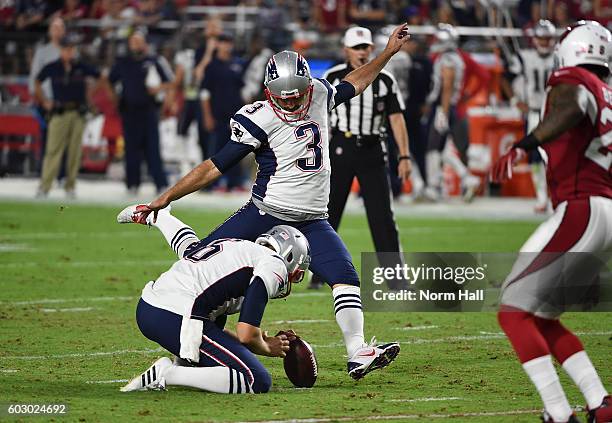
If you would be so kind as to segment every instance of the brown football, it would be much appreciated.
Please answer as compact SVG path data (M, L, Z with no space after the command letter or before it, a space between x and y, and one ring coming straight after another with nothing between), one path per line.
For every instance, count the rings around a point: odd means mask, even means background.
M286 334L289 340L289 350L284 358L284 369L289 380L297 387L310 388L315 384L318 373L318 365L314 351L310 344L292 332L286 331L282 331L278 333Z

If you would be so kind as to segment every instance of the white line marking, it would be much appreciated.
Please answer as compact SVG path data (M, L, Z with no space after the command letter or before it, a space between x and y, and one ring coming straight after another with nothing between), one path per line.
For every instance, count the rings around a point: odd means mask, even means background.
M460 400L463 398L457 397L426 397L428 398L406 399L393 399L385 400L385 402L393 402L408 403L420 402L443 401L449 401Z
M14 373L18 372L18 370L12 369L0 369L0 373Z
M17 306L22 305L49 304L55 304L77 302L89 302L122 301L135 301L140 297L130 296L113 296L111 297L83 297L69 298L47 299L29 300L6 302L0 302L0 306L5 305ZM297 293L291 294L291 298L321 297L330 295L331 294L320 292L322 293Z
M0 302L0 305L23 305L46 304L54 304L74 302L87 302L110 301L129 301L137 299L139 297L125 296L115 296L113 297L93 297L71 298L49 299L28 300L24 301L4 302Z
M44 308L40 309L40 311L45 313L66 312L78 312L91 311L95 309L92 307L76 307L74 308L62 308L58 309L50 308Z
M97 232L85 234L81 232L49 232L27 233L0 233L0 238L17 239L49 239L72 238L82 238L86 236L88 238L104 238L127 237L142 237L143 233L142 231L120 231L118 232Z
M26 244L12 244L0 243L0 252L32 252L37 250Z
M51 355L29 356L0 356L0 360L25 360L56 359L76 357L104 356L130 354L150 354L165 351L163 348L157 348L153 349L133 350L122 350L102 352L84 353L74 353ZM460 336L432 339L415 339L407 341L400 341L399 343L404 345L417 344L441 343L468 340L481 340L500 339L505 338L505 334L500 336ZM576 335L583 336L607 336L612 335L612 331L602 331L600 332L577 332ZM311 345L316 348L328 348L344 346L344 343L336 343L317 345Z
M17 268L28 267L51 266L85 267L110 266L126 266L149 265L167 265L173 263L173 260L153 260L149 261L135 260L127 260L123 261L119 260L110 260L108 261L69 261L47 262L30 262L8 263L0 263L0 268Z
M136 350L120 350L103 352L83 353L53 354L55 355L24 356L0 356L0 360L15 360L19 359L24 360L37 360L52 359L75 358L83 357L102 356L107 356L129 354L150 354L165 351L164 349L160 347L161 348Z
M487 412L471 412L463 413L441 414L437 413L431 414L414 414L359 416L343 417L315 418L281 420L251 421L239 422L242 423L321 423L341 421L362 421L383 420L422 419L433 418L442 419L468 417L489 417L534 414L540 413L540 410L509 410L511 411Z
M400 327L396 327L391 329L398 330L407 331L418 330L435 329L439 327L440 326L434 325L426 325L422 326L418 326Z
M108 384L121 383L125 383L129 381L128 379L115 379L117 380L113 380L93 381L87 381L84 383L91 384Z
M327 323L333 321L331 320L280 320L276 321L270 322L270 324L285 324L304 323Z

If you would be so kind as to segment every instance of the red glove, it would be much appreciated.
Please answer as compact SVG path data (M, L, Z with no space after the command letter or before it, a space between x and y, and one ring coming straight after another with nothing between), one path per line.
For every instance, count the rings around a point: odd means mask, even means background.
M502 155L499 159L493 166L491 170L490 175L491 181L495 183L499 183L504 182L512 178L513 174L513 166L525 156L524 150L517 148L511 148L506 154Z

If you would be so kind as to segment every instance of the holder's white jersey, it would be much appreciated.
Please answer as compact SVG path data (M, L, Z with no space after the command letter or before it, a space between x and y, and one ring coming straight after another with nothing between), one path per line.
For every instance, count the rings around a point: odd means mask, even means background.
M334 106L335 88L323 79L313 79L313 93L308 115L303 120L288 123L280 119L267 101L259 101L241 108L230 121L233 141L253 146L258 168L257 177L252 189L253 201L263 210L290 220L303 220L326 217L330 186L329 133L329 113Z
M159 276L157 280L149 282L142 291L142 299L151 305L184 316L189 316L214 321L218 316L236 313L240 311L246 290L255 277L261 277L266 287L269 298L274 298L287 289L287 270L282 258L270 249L246 240L230 239L221 239L191 252L184 258L174 263L170 269Z
M513 57L509 71L517 76L512 83L513 92L517 98L526 103L532 111L537 112L542 109L546 88L546 83L553 69L554 63L553 54L546 56L542 56L534 49L519 50L519 53Z

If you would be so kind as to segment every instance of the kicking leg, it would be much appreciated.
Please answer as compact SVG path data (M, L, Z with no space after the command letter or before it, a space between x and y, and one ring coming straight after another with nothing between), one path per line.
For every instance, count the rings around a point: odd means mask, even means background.
M199 239L191 227L187 225L177 218L170 214L170 206L159 211L155 222L153 222L153 213L149 214L144 222L134 213L140 209L144 205L133 205L127 207L118 214L117 219L118 223L139 223L144 224L158 228L170 246L179 258L183 258L186 250L194 243L199 241Z

